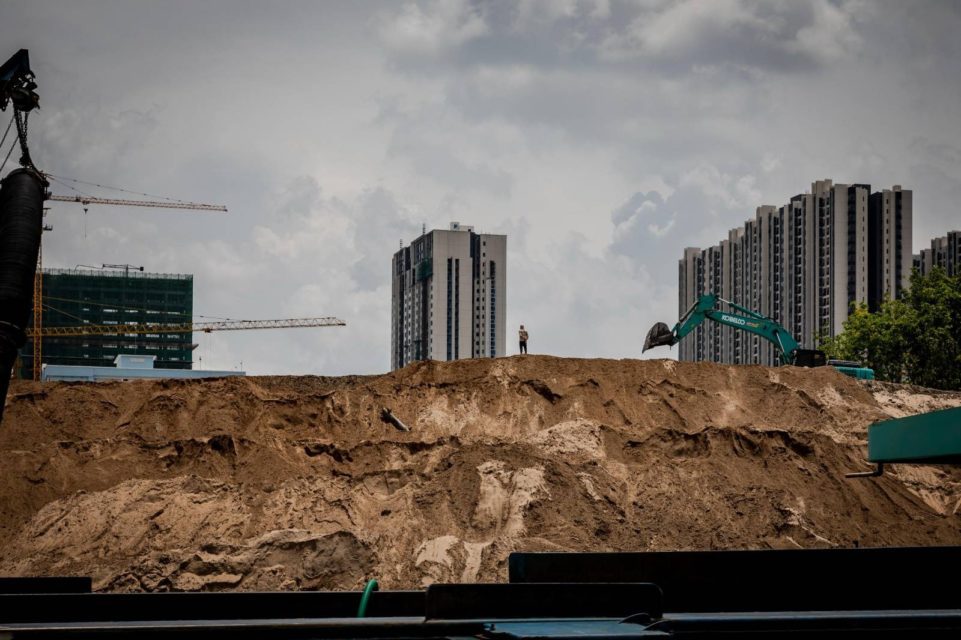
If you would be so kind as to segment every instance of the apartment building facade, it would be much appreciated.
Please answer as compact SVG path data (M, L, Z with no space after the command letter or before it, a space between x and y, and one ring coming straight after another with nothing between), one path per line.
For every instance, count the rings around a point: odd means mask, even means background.
M397 369L417 360L454 360L479 357L500 357L506 355L506 235L474 233L473 227L453 222L449 229L426 232L394 254L392 261L391 369Z
M912 192L896 186L889 190L884 190L871 195L870 212L871 245L874 258L869 268L869 306L872 311L876 310L885 297L897 297L903 288L908 288L913 263L912 246Z
M913 256L913 267L923 275L930 273L934 267L941 267L951 276L961 274L961 231L949 231L946 235L932 239L930 248L922 249L920 253Z
M896 186L873 195L868 184L836 184L831 180L814 181L809 192L793 196L785 206L761 205L743 227L729 231L728 238L709 248L687 247L679 263L679 312L682 316L701 294L710 293L757 311L783 325L804 348L814 348L824 338L839 334L853 304L864 303L875 307L885 295L897 296L908 283L911 265L912 192ZM777 364L779 356L774 346L756 335L714 323L704 323L679 344L679 359L697 361L703 360L736 364Z

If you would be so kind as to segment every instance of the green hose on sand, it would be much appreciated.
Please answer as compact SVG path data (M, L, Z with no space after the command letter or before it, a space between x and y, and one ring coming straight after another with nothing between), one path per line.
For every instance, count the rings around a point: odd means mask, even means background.
M371 579L367 583L363 591L358 609L357 616L359 618L366 617L366 613L369 600L372 593L378 590L378 584L375 579Z

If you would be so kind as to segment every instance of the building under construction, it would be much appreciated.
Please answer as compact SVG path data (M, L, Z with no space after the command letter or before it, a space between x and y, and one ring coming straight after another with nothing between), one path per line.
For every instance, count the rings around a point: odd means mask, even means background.
M188 274L159 274L127 269L116 270L48 269L42 273L42 323L44 328L90 325L118 325L118 332L101 335L67 336L46 336L41 343L41 363L46 364L100 366L112 366L116 357L121 354L155 356L155 368L190 369L192 365L192 333L123 333L122 325L149 323L190 323L193 311L193 276ZM33 370L34 344L29 339L21 351L21 376L30 379Z

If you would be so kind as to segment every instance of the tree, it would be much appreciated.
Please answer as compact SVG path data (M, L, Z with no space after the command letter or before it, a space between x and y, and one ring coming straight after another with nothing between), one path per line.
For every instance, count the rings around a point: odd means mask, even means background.
M924 278L916 272L912 275L911 287L904 301L914 310L915 322L911 336L911 348L906 371L908 381L925 386L944 389L961 389L961 272L950 278L943 269L937 268Z
M906 382L941 389L961 389L961 274L951 277L942 268L936 268L924 277L915 271L912 275L910 289L902 299L884 301L877 313L870 313L864 304L853 309L840 334L827 341L821 346L830 357L859 361L874 369L878 379L896 382Z

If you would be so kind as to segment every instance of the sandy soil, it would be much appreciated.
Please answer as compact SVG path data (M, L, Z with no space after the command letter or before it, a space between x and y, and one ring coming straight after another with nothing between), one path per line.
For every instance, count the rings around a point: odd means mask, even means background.
M0 433L0 575L91 575L99 590L354 589L373 576L386 588L414 588L436 581L505 580L507 555L513 550L636 550L961 544L961 473L951 468L898 466L880 479L846 480L846 471L864 470L866 428L873 420L961 404L961 395L891 385L858 383L829 369L739 367L666 361L586 360L528 356L503 359L418 364L387 375L364 377L269 377L87 384L14 382ZM412 428L404 433L380 417L385 406Z

